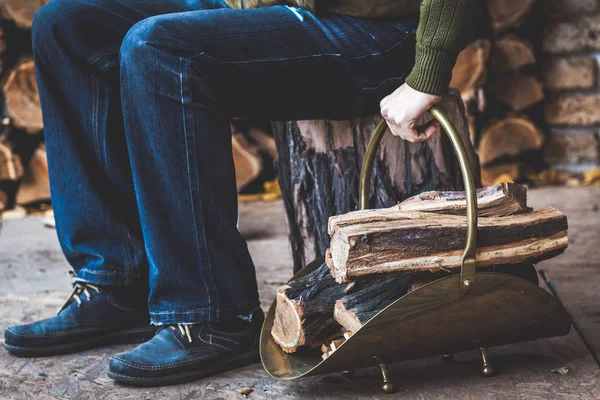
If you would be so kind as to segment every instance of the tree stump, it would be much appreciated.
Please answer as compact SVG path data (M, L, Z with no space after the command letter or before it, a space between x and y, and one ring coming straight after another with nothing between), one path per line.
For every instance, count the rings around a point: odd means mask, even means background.
M288 229L295 273L317 257L324 255L330 240L327 230L327 224L330 216L346 213L357 209L360 171L367 143L375 126L380 121L381 116L371 116L342 121L325 120L274 122L273 126L279 154L279 178L288 224ZM430 190L463 190L463 185L458 163L450 142L445 133L438 132L432 139L424 143L410 143L399 139L388 133L384 136L374 166L370 207L375 208L390 207L411 196ZM479 163L469 138L468 126L462 101L457 91L453 91L439 105L446 111L460 133L469 156L477 185L480 186ZM424 123L433 118L428 116L419 122Z

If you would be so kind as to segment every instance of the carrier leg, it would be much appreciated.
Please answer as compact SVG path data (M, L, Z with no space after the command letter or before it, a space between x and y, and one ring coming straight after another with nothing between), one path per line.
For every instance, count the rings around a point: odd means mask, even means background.
M379 365L378 365L381 371L382 377L382 389L384 393L389 394L393 393L394 389L394 385L391 382L389 378L387 366L387 363L380 362Z
M492 365L490 364L487 352L487 348L485 347L480 347L480 353L482 358L482 362L483 364L481 370L482 373L484 377L489 377L494 376L495 372L495 371Z

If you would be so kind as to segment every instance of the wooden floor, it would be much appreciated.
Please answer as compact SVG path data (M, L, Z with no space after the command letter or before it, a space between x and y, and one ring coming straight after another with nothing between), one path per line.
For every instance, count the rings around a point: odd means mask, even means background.
M115 385L106 375L108 361L111 356L128 350L129 346L115 346L57 358L17 359L0 348L0 399L242 399L236 388L253 387L250 399L437 399L483 399L487 400L520 399L600 399L600 369L573 329L569 336L491 349L491 357L499 373L495 378L485 379L479 375L480 362L477 353L458 354L454 363L448 365L436 357L392 365L390 373L399 391L394 396L380 393L380 376L375 368L360 369L352 381L338 374L304 379L292 382L279 382L269 377L258 364L190 384L161 388L139 389ZM29 218L23 220L5 221L0 240L0 330L12 324L32 321L53 315L69 293L68 267L63 259L53 230L44 227L39 218ZM596 349L600 352L600 188L548 189L531 191L529 203L536 208L552 204L568 215L570 247L564 255L538 265L538 269L545 269L554 281L567 308ZM272 300L275 289L289 278L291 269L282 206L277 202L242 205L241 230L247 239L256 264L263 306L267 307ZM551 371L567 366L570 372L564 375Z

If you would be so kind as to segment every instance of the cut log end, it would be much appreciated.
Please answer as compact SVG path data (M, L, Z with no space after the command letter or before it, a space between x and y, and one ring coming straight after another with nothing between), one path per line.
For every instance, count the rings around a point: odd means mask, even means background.
M518 71L524 66L536 63L536 58L533 52L531 45L515 37L509 36L497 41L494 46L491 53L491 60L490 64L493 71L497 73L503 73L509 71Z
M297 351L298 347L304 345L305 339L302 328L302 309L285 296L285 290L290 286L285 286L277 291L276 304L275 320L272 331L272 336L275 340L285 352L290 353Z
M3 87L3 91L6 99L6 110L8 115L12 120L15 127L22 129L31 134L39 133L43 128L42 112L35 74L34 64L32 60L27 59L21 61L10 73Z
M4 18L13 21L18 28L25 29L31 29L34 16L38 9L51 0L3 0L0 7Z
M481 163L486 164L504 157L516 156L526 151L541 149L544 143L544 135L533 123L526 119L522 118L507 118L490 126L483 132L478 151Z
M488 94L507 105L516 112L520 112L540 102L544 99L544 95L543 84L535 77L527 75L519 74L498 79L488 87Z

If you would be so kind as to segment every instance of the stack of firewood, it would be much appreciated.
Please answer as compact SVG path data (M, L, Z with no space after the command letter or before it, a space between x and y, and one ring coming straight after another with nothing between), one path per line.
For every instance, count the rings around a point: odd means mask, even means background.
M0 101L4 104L0 118L2 122L0 133L0 211L17 206L25 206L45 204L50 201L50 194L46 153L43 141L43 121L32 56L31 39L31 30L34 13L49 0L0 0L0 9L2 17L0 21L0 78L2 82ZM269 123L253 121L243 121L237 120L232 123L233 138L232 140L238 190L242 193L255 193L264 191L264 185L275 178L275 162L277 154ZM276 188L270 192L278 193Z
M460 54L454 70L451 86L458 88L465 102L470 124L471 139L477 149L482 167L482 182L488 185L502 181L522 181L530 174L543 168L543 148L546 128L542 110L544 95L540 64L541 42L543 10L541 0L487 0L488 13L485 17L486 23L480 24L485 27L478 34L478 38Z
M330 218L328 228L331 239L325 263L311 273L287 284L277 291L276 308L272 336L285 352L293 353L302 348L322 347L324 359L380 311L402 296L442 276L459 271L466 238L465 210L466 206L464 192L427 192L406 200L393 208L358 211ZM526 188L512 183L504 183L478 190L479 221L477 258L478 268L516 275L537 283L537 276L532 264L561 254L567 247L567 219L563 213L551 207L535 211L527 207Z
M0 212L4 208L48 201L50 197L45 148L43 144L43 127L40 103L31 53L31 27L34 14L47 0L0 0L0 8L2 16L0 31L0 78L2 82L0 99L3 103L1 118L2 122L0 133Z

